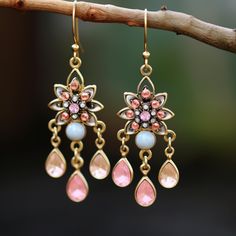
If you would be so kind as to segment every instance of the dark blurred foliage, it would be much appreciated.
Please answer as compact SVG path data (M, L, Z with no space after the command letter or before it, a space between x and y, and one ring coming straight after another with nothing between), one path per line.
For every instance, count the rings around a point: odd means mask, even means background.
M184 36L178 36L171 32L156 30L148 30L149 48L151 53L150 62L154 70L152 78L159 92L168 92L169 96L167 107L176 113L175 119L168 122L168 126L176 131L177 139L174 145L176 149L174 160L179 169L181 176L179 186L172 190L162 189L157 183L157 172L164 160L164 142L159 138L152 162L152 171L150 175L157 187L158 195L156 204L146 210L137 206L133 197L134 188L140 177L138 151L131 140L129 158L135 170L135 178L130 188L122 189L115 187L110 178L104 181L96 181L88 174L88 162L96 149L94 145L95 135L90 131L86 140L83 155L85 162L83 171L90 185L90 194L84 203L78 204L73 203L68 200L65 193L65 184L73 168L68 169L66 176L58 180L49 179L44 170L44 162L51 148L50 141L50 133L47 128L47 122L55 114L47 108L47 104L53 97L53 83L64 83L70 71L68 63L71 53L72 36L71 31L71 18L67 16L38 12L19 12L8 9L0 9L0 42L1 114L0 137L1 147L0 236L77 235L180 235L198 235L230 236L236 235L235 215L236 180L235 176L236 90L236 62L234 54L214 48ZM116 133L125 123L116 116L117 111L124 106L123 91L136 91L136 87L140 79L139 68L142 63L143 37L143 29L116 24L104 24L81 22L80 27L81 40L84 51L81 56L83 63L81 69L87 84L97 84L98 88L97 97L106 107L98 116L108 124L105 136L107 144L105 149L113 166L119 158L119 143L116 138ZM189 0L169 1L99 1L97 3L110 3L126 7L155 10L160 8L162 4L167 4L169 9L188 13L215 24L235 28L235 14L236 4L235 0L222 1L218 0L200 1ZM69 149L69 142L65 141L61 148L68 161L72 155Z

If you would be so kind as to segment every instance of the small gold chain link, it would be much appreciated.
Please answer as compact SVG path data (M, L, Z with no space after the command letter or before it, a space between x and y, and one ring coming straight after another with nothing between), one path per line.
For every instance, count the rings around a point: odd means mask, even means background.
M141 163L140 169L143 174L143 175L147 175L149 172L151 168L151 167L148 163L149 159L150 160L152 156L152 151L150 150L141 150L140 149L139 156L142 161L142 165Z
M81 66L82 62L80 58L76 56L74 56L70 58L69 62L70 66L74 69L74 68L78 68L77 69Z
M168 144L165 150L165 154L168 159L171 159L174 154L175 150L172 146L172 142L176 139L176 135L174 131L170 130L167 130L167 134L164 137L164 139Z
M122 157L126 157L128 155L129 151L129 147L125 144L130 138L130 136L129 135L125 133L124 129L122 129L118 131L117 136L118 140L121 141L120 152Z
M75 150L79 153L83 150L83 142L81 141L75 141L71 142L71 143L70 147L72 151L76 151Z
M167 143L169 141L169 137L170 137L172 142L175 141L176 137L176 133L172 130L167 130L167 132L165 136L164 134L164 139Z
M122 140L122 145L120 147L121 156L124 157L126 157L129 152L129 148L125 143L125 137L123 137Z
M122 142L123 136L125 138L125 142L129 141L130 137L129 135L125 133L124 129L122 129L118 131L117 136L118 140Z
M56 148L60 145L61 141L60 136L59 138L58 134L61 129L61 126L58 126L56 123L55 119L53 119L49 121L48 126L49 130L52 132L51 143L54 148Z
M95 133L97 133L99 128L100 128L100 130L101 134L105 132L106 128L106 127L105 123L99 120L98 119L96 126L94 126L94 129L93 127Z
M74 155L71 160L71 163L73 167L77 170L81 168L83 166L84 162L83 158L80 156L80 151L78 147L75 147L74 150Z
M102 133L105 132L106 128L106 127L105 123L101 121L97 121L97 125L93 128L94 131L97 135L97 140L96 138L95 143L98 149L101 150L105 144L105 140L102 136Z

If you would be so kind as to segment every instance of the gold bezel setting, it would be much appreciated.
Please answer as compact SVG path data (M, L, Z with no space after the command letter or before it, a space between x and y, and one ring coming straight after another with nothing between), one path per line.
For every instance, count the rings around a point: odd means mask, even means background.
M174 188L178 183L179 181L179 172L177 167L174 162L170 159L171 160L167 159L162 165L159 171L158 176L158 180L161 186L168 189ZM162 184L161 178L161 174L168 163L169 164L173 167L173 168L176 173L177 177L177 180L175 184L170 187L167 186Z
M59 178L63 176L65 174L67 167L66 161L62 153L58 148L54 148L49 154L45 162L45 169L48 175L53 178ZM51 156L55 154L54 153L58 156L56 157L59 158L62 165L63 170L61 174L56 176L52 174L48 171L49 162L51 162ZM56 165L58 169L58 162L57 160L57 165Z
M113 181L116 185L117 186L121 188L127 187L128 186L132 183L134 175L133 169L130 163L127 158L128 157L122 157L115 165L113 168L112 175L112 179ZM128 184L123 186L119 185L117 185L115 180L114 173L117 167L118 166L119 166L121 162L124 162L129 170L130 178L129 182Z
M75 170L70 177L67 183L66 188L67 195L72 201L77 202L81 202L85 200L88 195L89 191L89 187L87 181L84 176L79 169L77 170ZM83 183L86 190L86 193L83 199L81 200L75 200L75 197L74 199L70 197L72 196L69 195L69 189L71 182L76 175L78 175L81 180Z
M91 176L92 176L96 179L100 180L104 179L109 175L111 167L110 164L110 162L107 156L103 150L101 149L102 150L97 150L95 154L93 156L91 160L90 159L89 169ZM104 161L106 165L106 175L105 175L102 177L97 177L95 174L94 176L92 169L91 171L93 163L99 154L100 155L101 155L104 160Z
M157 192L155 187L153 183L148 176L143 176L136 186L134 194L136 202L141 206L144 207L148 207L152 205L155 201L157 196ZM148 205L140 204L137 194L138 196L138 191L140 186L142 185L144 181L147 181L151 188L152 188L154 196L151 203L147 204Z

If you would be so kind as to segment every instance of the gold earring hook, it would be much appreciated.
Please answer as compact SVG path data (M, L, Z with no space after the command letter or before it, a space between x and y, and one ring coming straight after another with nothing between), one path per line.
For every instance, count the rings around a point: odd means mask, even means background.
M151 75L152 71L152 67L148 64L148 59L150 55L149 51L148 53L147 40L147 32L148 24L147 13L147 9L145 9L144 12L144 50L143 55L144 61L144 65L142 65L140 69L141 73L143 76L147 76Z
M79 39L78 24L78 18L76 16L76 10L77 0L74 0L73 6L72 17L72 30L74 42L75 44L79 45Z
M144 51L147 52L148 51L147 48L147 9L145 9L144 12Z
M72 46L73 53L73 57L70 60L70 64L72 68L79 68L81 64L81 59L79 57L79 39L78 22L78 17L76 17L76 12L77 0L74 0L73 4L72 17L72 29L74 44Z

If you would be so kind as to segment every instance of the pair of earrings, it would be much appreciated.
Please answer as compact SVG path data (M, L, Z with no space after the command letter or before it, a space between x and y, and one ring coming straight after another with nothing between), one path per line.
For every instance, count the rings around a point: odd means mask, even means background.
M103 149L105 141L102 135L106 128L105 123L97 119L95 113L103 109L103 105L94 99L96 92L96 85L89 85L85 86L84 79L79 69L82 63L79 54L78 18L75 17L76 5L76 1L74 1L72 16L72 26L74 42L72 46L73 55L69 62L72 69L67 79L66 85L54 84L54 91L57 98L49 103L49 108L57 112L55 118L49 121L49 129L52 133L51 142L53 149L48 156L45 166L48 174L54 178L59 178L66 172L66 161L59 148L61 141L59 134L63 125L67 125L65 131L67 136L71 141L70 147L73 152L71 163L75 170L69 179L67 184L66 191L69 198L75 202L80 202L84 200L88 194L89 188L86 180L81 172L84 161L81 155L83 148L83 144L82 140L86 135L86 126L92 127L97 136L95 143L98 149L90 161L89 169L92 176L97 179L104 179L109 175L110 169L110 162ZM176 137L174 131L168 129L164 121L173 117L175 113L164 107L167 99L167 93L160 93L156 94L154 85L149 77L152 72L152 68L148 63L148 59L150 55L147 48L147 11L145 8L144 15L144 53L143 51L144 63L140 69L143 78L138 85L137 93L132 93L128 92L124 93L124 97L127 107L118 112L118 116L124 119L128 120L124 128L118 131L117 137L121 142L120 150L121 158L114 167L112 173L112 178L115 184L120 187L126 187L132 182L133 176L133 169L127 158L129 152L129 148L126 143L130 139L130 135L136 134L135 143L140 150L139 155L142 162L140 168L143 175L135 190L135 198L137 203L144 207L152 205L156 198L156 188L148 176L148 174L151 168L149 162L152 156L152 149L156 143L156 135L162 135L167 143L167 147L165 153L167 159L161 167L158 175L158 179L161 185L166 188L172 188L178 183L179 177L179 173L177 168L172 159L174 152L172 144Z

